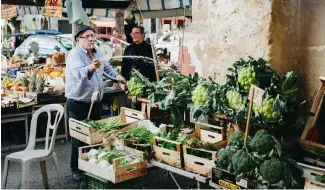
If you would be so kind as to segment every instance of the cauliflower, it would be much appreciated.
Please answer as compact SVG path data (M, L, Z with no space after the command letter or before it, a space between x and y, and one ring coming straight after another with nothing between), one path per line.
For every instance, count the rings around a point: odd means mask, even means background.
M232 157L232 166L236 174L237 173L247 173L251 171L253 167L253 162L251 158L247 152L245 150L241 149L242 150L238 150Z

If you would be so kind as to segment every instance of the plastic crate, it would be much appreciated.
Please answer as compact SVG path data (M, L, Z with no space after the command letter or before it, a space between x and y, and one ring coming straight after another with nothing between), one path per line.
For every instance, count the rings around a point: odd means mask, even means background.
M85 173L85 178L84 176L85 184L85 189L108 189L109 187L109 182L106 180L93 175L88 173Z

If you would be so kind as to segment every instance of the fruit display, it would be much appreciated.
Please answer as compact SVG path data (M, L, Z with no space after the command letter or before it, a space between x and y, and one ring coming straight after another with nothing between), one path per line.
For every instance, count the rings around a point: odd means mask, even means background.
M30 77L29 78L29 84L28 88L29 86L29 91L31 92L35 92L36 90L36 83L37 77L36 73L32 73Z
M56 53L52 54L51 58L56 62L54 63L64 63L65 61L65 53Z
M44 89L45 82L45 78L41 76L38 76L36 80L36 92L39 93L43 93Z

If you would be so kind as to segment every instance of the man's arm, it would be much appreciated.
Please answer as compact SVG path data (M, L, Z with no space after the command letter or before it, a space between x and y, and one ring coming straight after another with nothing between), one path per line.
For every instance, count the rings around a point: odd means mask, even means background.
M102 59L103 60L100 60L102 66L103 64L103 69L105 73L106 73L110 76L115 77L119 74L118 73L107 61ZM98 53L98 57L104 57L104 56L99 50Z
M112 66L112 65L109 64L106 60L102 60L101 63L102 65L103 63L104 68L104 72L113 77L115 77L119 74L118 73Z
M130 59L126 58L123 57L121 69L121 73L123 77L127 80L131 79L130 78L130 74L132 66L132 61ZM128 51L129 53L129 48L128 46L125 50L124 55L125 56L129 54Z

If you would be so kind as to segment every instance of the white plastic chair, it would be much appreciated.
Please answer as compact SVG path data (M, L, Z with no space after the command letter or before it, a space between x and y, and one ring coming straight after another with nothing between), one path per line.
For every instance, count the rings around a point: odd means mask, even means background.
M6 185L8 174L9 161L16 162L22 162L22 189L26 189L29 188L30 164L36 162L40 162L41 172L42 172L43 180L45 188L48 188L48 180L46 168L46 160L53 158L57 174L62 188L63 188L63 181L59 166L57 157L54 151L55 143L55 139L57 131L58 125L64 113L64 107L59 104L49 104L51 105L46 105L37 110L34 114L32 118L30 131L30 135L28 145L26 149L22 151L13 153L5 157L4 174L3 183L2 188L6 188ZM46 134L45 149L35 149L35 142L36 136L37 122L39 114L46 112L48 116ZM52 126L51 119L51 111L57 111L55 118L54 124ZM53 130L51 140L50 137L50 130Z

